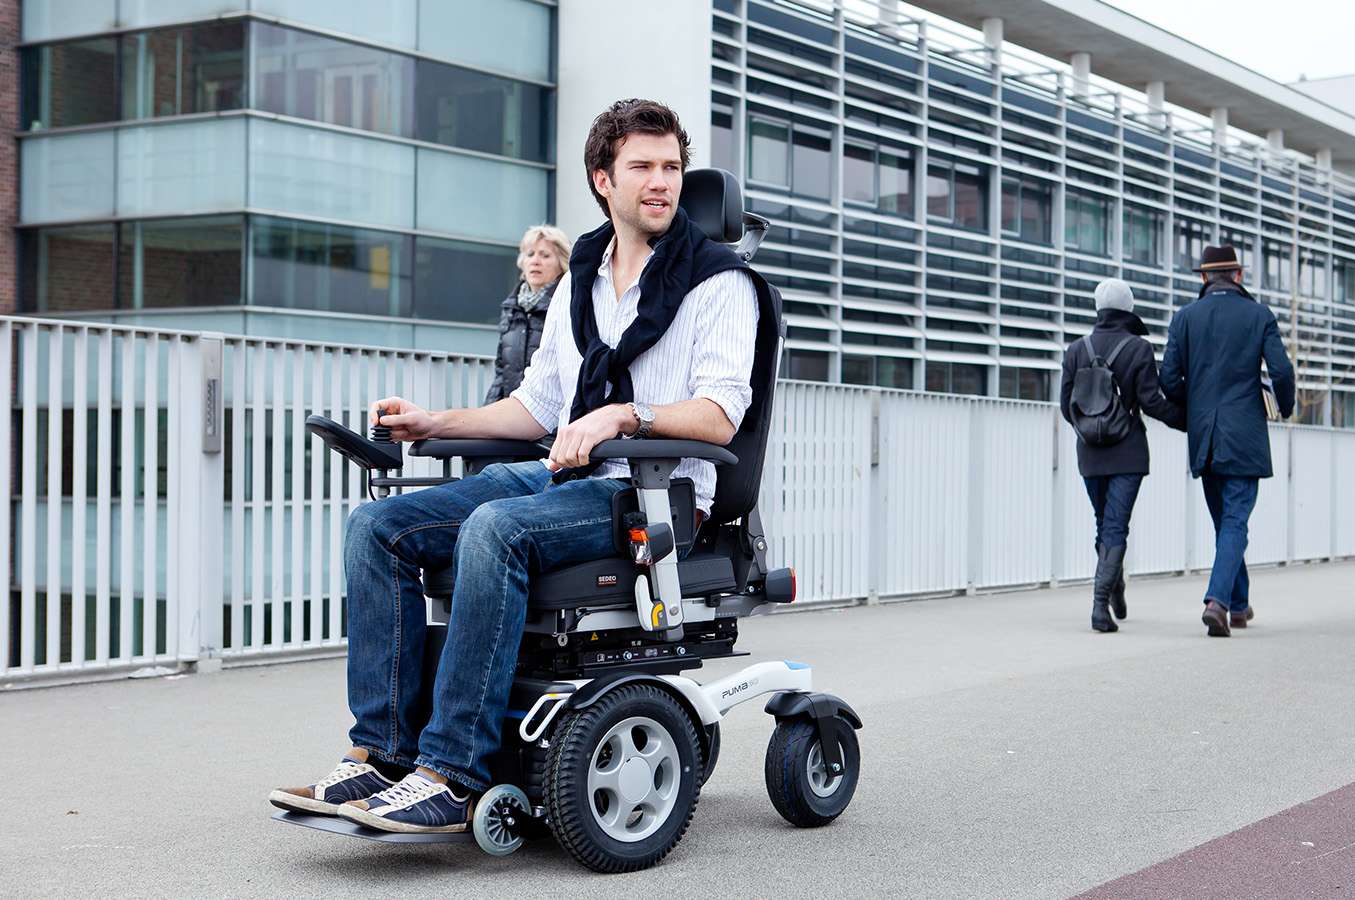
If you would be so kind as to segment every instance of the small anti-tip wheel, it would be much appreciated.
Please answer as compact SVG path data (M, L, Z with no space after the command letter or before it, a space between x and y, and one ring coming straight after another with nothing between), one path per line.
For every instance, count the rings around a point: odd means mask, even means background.
M847 808L854 794L859 775L859 746L854 729L845 721L839 722L838 735L842 772L830 772L825 764L817 726L810 720L796 719L779 722L768 745L765 764L765 776L768 793L775 808L788 822L798 827L816 827L829 824Z
M524 792L515 786L502 784L493 787L483 794L476 805L472 821L473 834L480 847L487 853L494 856L503 856L513 853L523 844L525 831L531 816L530 804Z

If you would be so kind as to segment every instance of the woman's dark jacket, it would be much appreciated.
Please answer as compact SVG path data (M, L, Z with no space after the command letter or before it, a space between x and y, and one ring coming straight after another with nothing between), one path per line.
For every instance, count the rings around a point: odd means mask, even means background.
M1117 344L1126 336L1133 336L1113 362L1111 369L1122 400L1135 419L1130 435L1118 444L1107 446L1088 446L1079 438L1077 449L1080 474L1085 478L1123 474L1147 475L1149 471L1149 444L1141 413L1145 413L1178 430L1185 430L1185 410L1168 399L1162 393L1152 346L1143 336L1148 331L1136 314L1107 308L1099 313L1091 335L1092 343L1103 360L1109 357ZM1071 423L1071 400L1074 376L1079 369L1091 364L1086 347L1080 338L1068 347L1064 355L1060 402L1063 417Z
M539 346L547 314L556 284L552 284L539 303L529 312L523 310L518 302L518 293L522 282L518 282L502 304L499 326L500 340L495 363L495 375L484 401L486 405L505 398L520 385L526 369Z

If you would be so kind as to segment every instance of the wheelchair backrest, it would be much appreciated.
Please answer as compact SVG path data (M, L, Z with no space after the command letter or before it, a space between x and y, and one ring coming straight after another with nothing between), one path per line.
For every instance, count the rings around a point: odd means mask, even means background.
M758 286L759 317L753 370L751 376L752 400L739 429L728 448L740 459L737 465L717 467L717 485L709 522L720 524L745 516L756 505L772 418L773 397L784 329L781 298L778 290L761 279L754 279ZM718 169L699 169L686 172L679 203L691 219L711 238L728 244L737 242L743 235L743 198L739 182L731 173Z

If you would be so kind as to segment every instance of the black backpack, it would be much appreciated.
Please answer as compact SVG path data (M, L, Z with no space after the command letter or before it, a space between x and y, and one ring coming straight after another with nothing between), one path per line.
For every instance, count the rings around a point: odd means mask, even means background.
M1089 333L1083 340L1088 352L1090 363L1075 372L1070 407L1073 426L1081 439L1090 446L1109 446L1117 444L1130 435L1133 423L1133 417L1124 403L1110 367L1123 349L1134 338L1125 336L1104 360L1096 352Z

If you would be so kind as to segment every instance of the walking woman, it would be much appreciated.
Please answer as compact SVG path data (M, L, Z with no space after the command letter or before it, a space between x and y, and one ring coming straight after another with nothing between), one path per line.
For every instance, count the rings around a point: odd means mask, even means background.
M528 228L521 241L517 263L521 277L502 305L499 328L500 340L495 363L495 376L484 400L486 405L507 397L521 382L525 371L540 342L552 294L567 268L572 244L561 229L546 224Z
M1078 462L1095 515L1097 564L1093 584L1092 629L1105 633L1119 630L1110 612L1120 619L1127 617L1123 572L1130 520L1143 478L1149 473L1149 449L1143 412L1180 431L1186 428L1185 410L1163 396L1152 346L1144 337L1148 329L1134 312L1131 286L1119 279L1106 279L1094 291L1098 318L1091 333L1068 346L1064 356L1061 390L1061 414L1078 431Z

